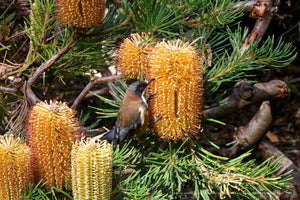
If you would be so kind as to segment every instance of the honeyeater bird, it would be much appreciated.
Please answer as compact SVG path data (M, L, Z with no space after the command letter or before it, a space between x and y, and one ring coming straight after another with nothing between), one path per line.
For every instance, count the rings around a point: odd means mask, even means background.
M121 143L126 139L132 137L130 136L138 137L146 132L149 116L147 103L144 97L144 93L146 88L154 79L150 79L152 80L146 82L142 81L136 81L131 84L127 90L124 97L121 102L120 105L117 118L116 123L113 129L101 135L95 137L92 139L97 139L106 140L109 142L114 142L114 144Z

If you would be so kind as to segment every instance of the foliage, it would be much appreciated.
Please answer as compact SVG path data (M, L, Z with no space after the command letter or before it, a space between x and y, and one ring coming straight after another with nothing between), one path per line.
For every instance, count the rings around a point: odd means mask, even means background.
M289 190L291 186L285 183L290 179L288 174L283 174L277 177L271 175L280 169L279 163L280 159L271 158L256 166L254 160L244 161L250 154L250 151L228 162L227 158L213 155L208 153L201 145L189 139L182 143L176 144L154 141L147 144L143 143L143 146L134 141L126 144L121 148L119 145L114 153L114 165L118 174L114 176L115 183L113 191L115 191L115 199L171 199L192 198L193 196L197 199L210 199L223 198L246 199L250 196L253 199L278 199L274 191L279 190L285 191Z
M276 41L272 35L262 42L255 42L245 49L243 45L249 34L248 28L242 28L238 21L243 14L241 7L234 7L236 1L230 0L221 1L217 0L158 0L148 1L142 0L130 1L107 1L107 12L102 25L84 30L87 37L64 55L47 71L41 77L38 84L34 85L36 92L46 93L45 97L51 99L58 97L54 94L47 94L45 85L55 86L58 81L72 80L66 84L73 86L84 84L83 74L92 69L99 71L106 71L108 67L114 65L114 54L120 42L132 32L147 33L156 41L179 39L190 43L197 49L201 61L204 66L204 80L205 101L216 102L220 97L220 87L225 84L233 85L235 81L245 78L251 79L256 70L267 70L273 67L283 67L290 63L296 56L293 46L280 40ZM209 153L205 148L209 146L218 147L211 142L199 143L193 136L182 143L171 143L157 140L155 133L149 133L136 140L132 140L116 148L114 152L114 172L113 199L178 199L183 198L212 199L223 198L246 199L250 197L254 199L277 199L276 190L288 192L290 188L288 173L275 177L274 175L279 169L279 159L271 158L260 164L248 159L250 151L232 160ZM11 76L19 76L25 79L29 77L33 71L55 55L69 43L77 30L73 27L64 27L55 20L55 0L36 0L31 2L31 13L22 29L29 39L29 50L22 63L9 72ZM118 108L128 86L124 81L119 80L111 84L116 92L112 93L112 97L96 95L98 101L102 101L107 104L100 108L95 105L90 106L92 113L95 109L100 118L113 118L117 116ZM70 193L53 187L50 192L43 191L44 183L40 182L38 185L30 187L23 199L58 199L66 197L72 199ZM0 94L0 122L5 118L7 102L14 98L25 98L21 95L7 96ZM0 15L0 30L4 37L9 34L9 30L5 28L16 15L4 13ZM0 48L1 55L9 53L11 44L5 43ZM88 121L90 111L80 111L82 122ZM18 60L0 60L8 65ZM208 129L200 134L204 138ZM5 84L1 79L1 86Z

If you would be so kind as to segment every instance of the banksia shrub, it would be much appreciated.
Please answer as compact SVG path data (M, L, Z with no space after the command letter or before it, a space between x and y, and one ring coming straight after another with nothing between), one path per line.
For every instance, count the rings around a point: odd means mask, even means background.
M0 200L10 200L23 199L22 197L26 189L26 187L30 185L31 181L31 163L30 148L21 142L20 138L16 138L11 134L8 135L0 136Z
M71 159L72 161L72 185L74 200L92 199L96 200L97 199L101 200L110 199L111 195L112 185L112 149L110 144L105 141L102 141L98 143L90 140L86 141L77 142L73 147Z
M156 80L151 83L148 90L149 94L155 94L155 98L152 99L149 104L152 121L155 121L158 117L162 117L158 122L154 123L153 129L162 139L173 140L183 140L187 138L189 134L195 134L199 127L200 119L202 112L202 71L203 67L199 62L195 49L189 43L184 43L179 40L174 41L158 43L151 54L149 61L148 79L155 78Z
M126 38L120 46L120 47L117 53L116 60L116 65L121 73L125 75L128 78L136 79L140 79L142 73L144 75L147 70L148 57L151 52L153 48L150 38L150 36L144 33L140 34L136 33L135 34L131 34L130 38Z
M89 28L93 26L101 24L103 20L105 12L105 1L103 0L57 0L56 3L57 8L56 9L57 19L64 25L70 25L79 28Z
M79 123L75 116L75 111L70 108L64 103L50 101L50 103L42 102L37 103L29 112L27 124L27 141L32 150L37 171L36 173L38 180L42 179L47 182L46 187L48 190L52 187L56 187L60 189L69 187L67 180L71 180L71 160L70 162L72 145L79 139Z

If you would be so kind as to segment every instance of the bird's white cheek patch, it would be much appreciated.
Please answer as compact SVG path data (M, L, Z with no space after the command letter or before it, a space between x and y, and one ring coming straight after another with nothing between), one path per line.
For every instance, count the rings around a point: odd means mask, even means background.
M145 110L141 107L139 107L140 118L141 124L142 126L144 123L145 118L144 120L144 114Z

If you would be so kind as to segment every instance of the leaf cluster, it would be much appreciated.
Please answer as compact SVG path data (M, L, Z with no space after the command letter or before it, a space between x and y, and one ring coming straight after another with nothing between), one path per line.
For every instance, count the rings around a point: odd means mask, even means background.
M118 146L114 154L115 177L114 192L114 199L179 199L186 198L207 199L225 198L242 199L260 199L264 198L269 199L277 199L276 190L289 191L291 186L287 182L291 179L289 172L276 177L272 176L280 169L280 158L277 159L271 158L262 163L257 165L254 160L244 161L250 155L250 151L228 162L227 158L214 155L208 152L200 145L189 139L182 143L177 144L148 140L142 141L143 145L141 145L135 141L126 144L122 147Z

